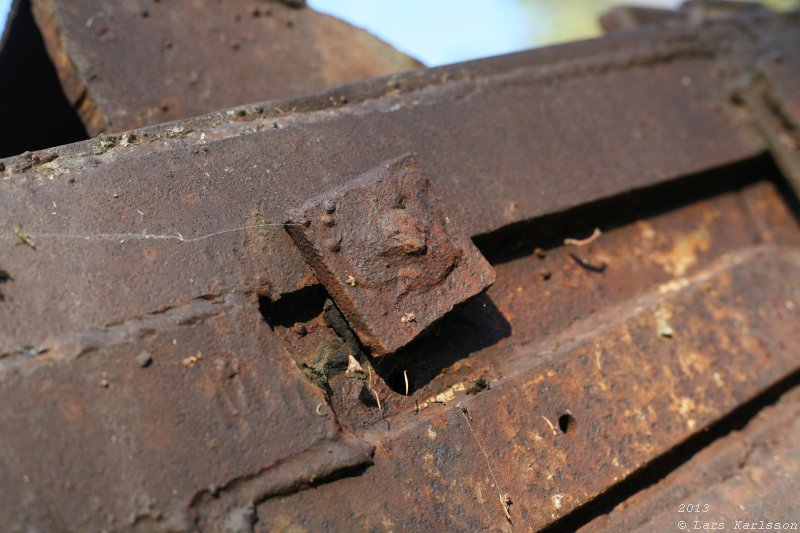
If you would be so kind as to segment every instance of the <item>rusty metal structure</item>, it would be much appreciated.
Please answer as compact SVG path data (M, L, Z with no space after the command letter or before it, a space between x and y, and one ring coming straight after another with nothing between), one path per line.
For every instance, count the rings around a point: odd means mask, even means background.
M689 2L676 12L621 8L602 18L610 34L598 39L436 68L390 73L416 64L378 42L301 7L260 0L207 3L18 1L0 53L0 66L33 27L64 97L55 113L70 113L94 139L34 150L0 160L0 521L10 531L675 531L677 522L800 521L798 393L800 382L800 13L773 13L751 4ZM193 29L214 27L213 47L192 49ZM4 114L1 139L19 122L17 111ZM700 502L709 510L681 515L680 506ZM329 52L360 47L349 60ZM67 129L37 142L78 135Z

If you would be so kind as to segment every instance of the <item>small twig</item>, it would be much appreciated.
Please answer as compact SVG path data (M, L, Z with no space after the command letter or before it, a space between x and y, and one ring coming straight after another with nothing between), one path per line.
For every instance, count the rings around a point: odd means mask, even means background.
M35 244L29 235L22 229L20 225L15 225L13 229L13 234L15 238L15 245L24 244L29 246L35 250L36 248Z
M455 408L459 411L466 422L469 429L472 435L484 457L487 465L487 468L493 480L505 516L509 523L513 525L513 522L509 510L509 503L511 500L508 494L504 495L502 491L492 468L489 457L479 440L471 424L470 420L467 416L469 409L460 402L455 405Z
M550 428L553 434L556 435L558 434L555 428L555 427L549 419L543 415L541 415L541 417L547 424Z
M408 396L409 394L409 382L406 370L403 370L403 374L405 383L405 396Z
M367 387L375 399L382 416L384 413L380 398L378 394L372 387L372 369L368 365L368 382Z
M592 272L603 273L607 267L606 263L603 262L599 264L595 265L573 253L569 253L569 256L575 261L583 268Z
M568 238L564 239L564 245L570 245L578 247L584 246L590 244L602 235L600 228L595 228L594 232L588 237L584 239L580 239Z

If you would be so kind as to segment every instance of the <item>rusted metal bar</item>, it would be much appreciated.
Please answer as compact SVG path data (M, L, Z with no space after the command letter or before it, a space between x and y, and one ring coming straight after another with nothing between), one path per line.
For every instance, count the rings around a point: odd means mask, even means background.
M800 523L797 514L797 496L800 491L800 390L795 388L780 399L776 405L766 408L742 430L720 439L701 451L664 479L633 497L622 506L588 524L580 532L605 531L651 531L705 530L797 530Z
M60 346L34 357L3 362L0 395L5 398L0 409L0 473L3 480L0 519L8 530L91 531L129 529L144 531L189 531L194 525L193 509L222 490L245 490L253 502L281 492L291 492L342 469L370 463L373 447L350 434L342 434L321 392L303 378L289 357L277 347L269 329L243 298L237 296L197 302L103 330L84 331L60 340ZM247 509L226 509L234 518Z
M68 99L75 105L90 134L121 131L196 115L244 103L290 97L319 91L347 82L416 68L422 65L364 31L334 18L291 3L249 0L157 2L145 1L119 3L99 1L32 0L33 12Z

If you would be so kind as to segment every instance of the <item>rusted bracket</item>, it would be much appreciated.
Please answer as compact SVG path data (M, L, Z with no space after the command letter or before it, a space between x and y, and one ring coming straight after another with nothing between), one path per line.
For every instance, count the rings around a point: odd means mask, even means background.
M434 195L424 170L412 155L405 155L387 162L352 181L312 198L300 209L292 212L286 227L317 276L332 296L362 342L379 355L391 353L407 344L457 305L488 288L495 280L495 272L469 238L445 212L444 206Z

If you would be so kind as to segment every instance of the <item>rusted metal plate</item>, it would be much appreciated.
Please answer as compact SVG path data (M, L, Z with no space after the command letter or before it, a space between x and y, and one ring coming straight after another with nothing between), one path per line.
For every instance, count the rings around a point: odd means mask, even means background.
M370 462L372 446L341 432L320 391L310 385L277 344L255 308L240 296L225 299L200 301L111 328L74 334L36 357L21 355L0 360L0 479L0 520L6 531L91 531L133 529L144 531L186 531L207 520L221 524L268 495L294 490L344 469Z
M703 530L799 530L798 506L800 499L800 389L795 388L781 398L777 404L766 408L741 431L732 433L708 446L655 485L644 490L617 507L609 514L596 519L580 530L584 533L596 531L630 531L665 532Z
M292 212L286 228L362 342L377 355L391 353L410 342L453 308L484 290L494 282L494 272L478 249L442 210L440 202L434 197L425 171L410 154L387 162L354 180L310 200L300 209Z
M317 282L281 225L288 210L406 151L414 151L429 175L433 191L452 218L470 236L488 233L513 223L544 216L753 156L765 148L762 139L734 127L739 119L726 114L719 103L727 94L715 75L717 39L739 40L741 34L709 25L700 36L688 30L670 30L647 36L620 34L598 42L580 43L385 79L367 81L318 96L266 106L263 114L238 117L224 113L2 161L2 266L15 279L4 288L8 304L1 306L0 353L14 353L22 346L39 346L49 337L127 320L199 297L234 291L256 292L274 298ZM15 244L14 226L30 235L37 249ZM341 107L330 105L342 95L351 103ZM46 328L29 317L46 317Z
M495 266L499 280L487 295L512 325L505 339L450 365L435 379L438 390L423 389L411 398L380 388L388 425L377 415L365 437L377 446L375 465L358 477L264 502L258 509L260 530L296 528L311 531L357 524L360 529L391 530L471 530L508 528L501 501L510 496L510 516L518 530L537 530L589 502L621 480L800 367L795 355L800 347L796 303L800 298L800 258L795 247L787 248L758 231L751 218L766 218L770 209L782 211L796 244L799 230L773 189L759 185L737 199L728 195L609 232L581 254L608 263L604 274L568 267L556 249L546 253L553 276L532 286L531 271L543 262L534 254ZM536 334L535 323L560 309L547 333ZM487 376L491 389L465 394L479 376ZM652 267L666 276L662 282L648 270ZM619 302L601 308L604 296ZM439 336L454 342L443 326ZM633 282L633 296L622 296ZM363 493L380 494L381 498L364 498ZM549 301L540 313L529 311Z
M115 132L192 116L245 103L310 94L347 82L416 68L422 65L364 31L334 18L306 8L291 8L284 3L259 0L227 0L223 3L198 0L154 2L147 0L121 2L54 0L32 0L35 17L69 100L76 106L90 134Z

